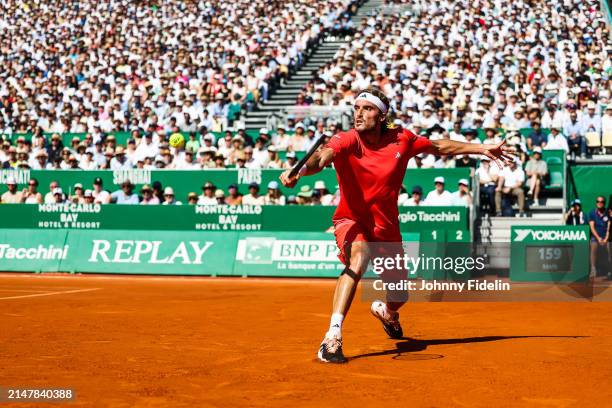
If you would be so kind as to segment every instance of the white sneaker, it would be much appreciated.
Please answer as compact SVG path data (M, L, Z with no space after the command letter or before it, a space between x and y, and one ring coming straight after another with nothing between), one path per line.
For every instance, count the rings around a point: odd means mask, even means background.
M388 336L394 339L401 339L403 336L403 331L399 321L399 312L390 312L387 307L385 303L377 300L372 303L371 308L371 312L374 316L380 320L383 325L383 327Z

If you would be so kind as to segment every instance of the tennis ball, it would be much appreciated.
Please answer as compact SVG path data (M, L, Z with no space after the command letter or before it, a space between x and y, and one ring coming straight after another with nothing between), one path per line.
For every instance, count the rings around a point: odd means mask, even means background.
M169 140L169 144L170 146L175 148L179 148L183 146L185 142L185 140L182 134L178 133L175 133L170 136Z

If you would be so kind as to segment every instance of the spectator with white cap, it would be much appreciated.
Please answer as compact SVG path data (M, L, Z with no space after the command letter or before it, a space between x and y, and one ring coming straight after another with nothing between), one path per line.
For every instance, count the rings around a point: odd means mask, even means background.
M92 190L88 189L86 189L84 193L84 203L87 204L93 204L94 202L94 198L92 192Z
M178 201L175 199L175 195L172 187L168 186L164 188L164 200L162 204L163 205L182 205L182 202Z
M264 166L269 169L281 169L283 166L283 162L278 153L278 149L275 145L270 145L267 150L268 152L268 159L267 164Z
M83 185L80 183L76 183L73 188L74 192L69 198L69 201L74 202L72 203L80 204L84 203L83 189Z
M509 198L516 197L518 202L519 212L519 216L523 217L526 216L525 211L525 196L523 188L523 185L525 181L525 174L522 168L517 165L518 160L516 159L511 161L509 166L503 168L499 174L497 187L495 191L495 200L496 214L501 217L503 208L502 207L502 198L504 197Z
M588 132L592 132L601 133L601 116L597 111L597 106L595 102L589 101L586 108L587 112L582 115L581 123L583 135Z
M58 204L65 203L66 201L66 197L61 188L57 187L52 190L53 198L53 203Z
M439 176L434 178L434 182L435 188L427 194L424 204L428 206L453 206L453 197L450 192L445 190L445 177Z
M272 139L272 144L280 151L286 151L291 143L291 137L286 132L286 128L284 124L278 124L276 132Z
M268 184L268 191L263 200L264 205L285 205L286 201L285 197L280 190L279 185L277 181L270 181Z
M54 203L55 199L53 194L53 190L58 187L59 187L59 182L54 180L50 182L49 187L49 192L44 195L44 200L43 200L45 204Z
M565 225L586 225L587 221L586 217L581 207L581 200L577 198L571 201L571 205L569 209L565 215Z
M285 169L289 169L294 167L297 162L297 156L295 152L293 151L288 151L285 156L286 160L283 164L282 168Z
M300 122L295 125L295 134L291 137L290 144L288 147L288 150L295 151L304 151L307 143L307 139L305 135L305 128L304 123Z
M590 101L587 105L587 113L582 115L581 123L580 124L582 133L587 140L592 140L589 137L601 143L602 129L602 117L596 111L597 107L594 102Z
M23 192L17 191L17 183L14 177L10 176L6 179L6 184L8 189L0 198L2 203L9 204L17 204L22 203L23 196Z
M228 204L226 202L225 192L221 189L216 189L214 196L216 201L215 204L218 205L224 205Z
M302 145L303 150L307 151L317 142L316 133L317 132L316 127L311 125L312 126L308 126L306 134L306 139L303 146Z
M544 185L545 179L548 174L548 170L547 163L541 159L542 155L542 149L536 146L533 150L531 157L525 166L525 171L528 181L529 190L527 196L533 199L532 207L537 207L539 204L539 195Z
M569 148L568 144L567 139L563 133L561 133L563 129L560 127L551 127L551 132L548 136L547 143L543 150L562 150L566 153L569 153Z
M214 134L210 133L206 133L202 139L203 142L202 147L205 148L210 151L216 152L218 149L214 146L215 142L215 138Z
M322 180L316 180L314 186L314 190L316 193L317 191L320 196L320 201L321 205L332 205L333 203L334 196L330 193L324 181Z
M473 202L473 198L470 190L469 189L469 182L466 178L461 178L458 183L458 190L452 194L453 198L453 205L460 206L471 206Z

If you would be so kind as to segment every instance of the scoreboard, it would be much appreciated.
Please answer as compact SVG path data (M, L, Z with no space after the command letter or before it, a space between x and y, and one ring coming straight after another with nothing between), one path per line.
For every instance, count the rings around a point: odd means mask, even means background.
M590 267L589 262L589 240L590 234L588 225L581 226L512 226L511 231L511 245L510 278L514 281L565 282L588 281Z

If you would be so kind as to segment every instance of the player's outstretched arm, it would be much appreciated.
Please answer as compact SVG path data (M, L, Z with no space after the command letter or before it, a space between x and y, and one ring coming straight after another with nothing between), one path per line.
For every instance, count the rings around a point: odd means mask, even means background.
M280 180L283 185L290 188L294 187L300 177L315 174L319 172L329 165L333 161L334 152L331 148L327 147L319 150L312 154L306 163L294 177L290 177L291 169L285 171L280 175Z
M495 162L500 169L514 160L515 151L512 147L505 146L505 140L503 140L499 143L495 144L478 144L466 143L445 139L440 139L431 142L431 146L425 152L436 155L452 155L479 154L485 155Z

